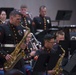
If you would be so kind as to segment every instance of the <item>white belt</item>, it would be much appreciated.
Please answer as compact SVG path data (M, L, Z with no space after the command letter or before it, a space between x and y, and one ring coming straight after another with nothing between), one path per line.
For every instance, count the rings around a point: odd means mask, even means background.
M37 35L42 32L45 31L41 29L37 29L37 32L34 34Z
M1 47L16 47L16 45L14 44L1 44Z

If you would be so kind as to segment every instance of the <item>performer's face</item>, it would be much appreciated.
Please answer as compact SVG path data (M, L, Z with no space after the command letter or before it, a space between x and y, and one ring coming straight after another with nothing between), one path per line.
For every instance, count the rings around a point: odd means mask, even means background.
M20 25L21 20L21 16L19 15L14 15L16 16L11 16L11 18L10 18L13 25L17 26Z
M26 38L26 42L30 42L32 36L33 35L29 34L28 35Z
M41 8L40 13L40 15L44 17L45 15L46 17L46 8Z
M55 42L55 40L53 39L49 40L46 40L44 44L45 47L49 49L53 49L52 48Z
M59 44L60 39L61 40L65 40L65 36L63 35L58 35L56 39Z
M6 13L7 12L3 11L1 13L1 20L5 21L6 19Z
M21 12L23 16L26 16L27 8L21 8Z

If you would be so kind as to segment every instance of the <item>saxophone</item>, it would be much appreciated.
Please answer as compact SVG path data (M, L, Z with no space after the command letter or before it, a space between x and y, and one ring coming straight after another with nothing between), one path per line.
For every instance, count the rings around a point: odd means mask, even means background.
M61 49L63 52L61 56L58 60L56 66L52 69L56 72L52 75L60 75L63 70L61 67L61 64L63 59L65 55L65 50L60 46L62 45L59 45Z
M22 39L17 45L15 49L11 54L12 58L8 61L7 60L4 64L4 68L6 72L7 71L11 70L20 59L25 55L24 50L22 50L21 49L21 47L20 47L22 43L24 43L25 40L27 36L30 32L30 29L28 28L26 28L27 31L25 33ZM20 53L20 49L21 51Z

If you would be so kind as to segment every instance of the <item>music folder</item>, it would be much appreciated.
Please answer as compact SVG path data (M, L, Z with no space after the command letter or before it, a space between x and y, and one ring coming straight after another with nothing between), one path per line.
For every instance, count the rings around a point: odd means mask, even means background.
M45 53L47 54L43 54L39 55L38 59L35 63L33 67L33 71L38 72L45 72L49 70L52 70L56 65L56 64L62 53L62 51L58 50L57 51L49 53L50 54Z

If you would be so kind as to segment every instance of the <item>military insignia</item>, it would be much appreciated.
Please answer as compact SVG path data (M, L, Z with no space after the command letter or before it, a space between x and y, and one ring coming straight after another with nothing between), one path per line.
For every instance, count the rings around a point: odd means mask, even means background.
M47 19L47 23L50 23L49 19L48 21Z
M19 35L20 35L21 37L23 32L20 30L18 30Z
M32 21L28 20L28 23L31 24L31 22Z

